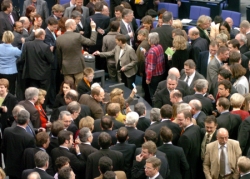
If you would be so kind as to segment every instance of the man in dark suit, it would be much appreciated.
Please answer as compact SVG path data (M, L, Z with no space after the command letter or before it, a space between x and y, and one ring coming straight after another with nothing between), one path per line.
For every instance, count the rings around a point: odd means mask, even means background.
M21 179L22 169L22 155L25 149L28 148L34 148L35 146L35 142L33 137L26 131L26 127L28 123L30 116L29 112L25 110L22 110L18 113L17 118L17 125L16 127L12 127L6 128L3 134L2 148L2 152L4 156L5 166L5 171L7 175L8 175L10 179Z
M231 39L235 38L238 33L240 33L240 31L236 28L233 27L234 23L232 18L230 17L228 17L224 20L229 24L230 28L230 33Z
M22 54L21 59L24 63L23 78L26 79L26 86L28 87L33 86L39 88L41 88L47 91L49 89L50 83L51 64L54 62L54 57L52 52L50 46L44 43L43 41L45 38L45 31L42 29L38 29L35 31L35 35L36 39L34 41L26 42L23 46L23 50Z
M83 156L85 160L86 161L87 161L87 157L91 154L97 151L98 151L98 150L91 146L91 144L93 140L93 136L89 128L85 127L83 127L79 132L79 137L80 143L79 145L80 151Z
M127 178L131 178L131 170L133 162L134 153L136 148L135 144L128 144L127 140L129 139L128 132L127 128L123 127L119 128L121 129L118 129L116 136L119 143L118 143L115 145L110 147L111 150L115 150L121 152L123 154L124 162L124 170L127 176Z
M99 160L102 156L106 156L110 158L113 162L113 169L114 171L119 170L124 170L124 161L123 154L120 152L112 150L109 149L111 142L111 138L109 134L105 132L102 132L99 136L98 140L101 148L100 150L94 153L93 153L88 156L87 164L86 173L86 179L92 179L99 176L98 164Z
M181 71L181 75L180 80L181 80L185 81L188 85L190 90L190 94L194 94L195 93L194 88L195 81L199 79L204 79L204 78L200 73L196 71L196 65L193 60L188 60L184 62L184 70Z
M250 139L249 141L250 133L250 117L248 117L243 121L242 121L241 125L239 127L238 136L237 140L239 141L242 152L242 155L246 156L250 146Z
M218 50L218 45L216 41L211 41L209 47L209 51L206 51L200 52L199 57L197 63L197 71L206 78L207 76L207 67L209 63L213 60L214 60Z
M195 89L195 93L194 95L190 95L183 98L183 101L187 103L189 103L191 100L196 99L200 101L202 105L202 109L201 110L207 115L211 115L213 110L212 100L203 96L205 95L208 88L208 84L207 80L203 79L199 79L197 80L196 80L194 88Z
M48 147L50 142L49 135L45 132L41 132L36 135L36 148L28 148L24 150L22 161L23 165L23 169L29 169L33 168L38 167L35 162L35 154L40 151L46 152L46 150ZM49 156L48 165L46 171L49 175L54 176L55 173L54 172L52 166L52 161L50 157Z
M13 10L12 1L8 0L6 0L1 3L2 7L0 8L2 8L0 14L0 42L2 42L2 38L4 31L10 30L8 31L13 31L13 26L14 22L18 20L18 18L14 15L16 14L12 13Z
M85 67L83 54L82 56L82 46L85 45L89 46L91 45L95 45L96 43L97 32L95 31L96 25L93 20L92 22L91 20L91 26L92 30L90 39L88 39L84 37L79 33L73 33L76 29L76 22L72 19L68 19L65 24L67 32L66 32L62 35L58 37L56 42L59 67L59 68L64 76L65 79L73 80L75 82L76 86L83 77L83 70Z
M249 49L247 45L246 46L247 42L247 39L245 35L241 33L240 33L236 35L235 38L239 43L241 45L239 47L240 53L244 54L245 53L249 51Z
M13 26L14 28L13 34L14 36L14 41L12 43L13 46L19 48L21 50L22 45L24 40L23 36L22 32L23 34L23 26L22 22L18 21L16 21Z
M187 172L189 168L189 165L187 161L186 157L182 148L174 145L172 144L173 134L170 128L169 128L165 126L160 129L160 135L163 142L163 145L162 145L157 149L165 153L169 163L170 172L169 179L180 179L185 178L185 172Z
M56 20L60 20L62 17L64 13L65 9L63 5L59 4L55 4L52 8L52 12L50 16L49 16L47 20L46 18L46 24L48 24L48 19L51 17L55 18Z
M163 178L159 172L159 171L161 167L161 160L155 157L151 157L146 160L145 169L145 174L147 177L147 179L153 178L156 179L163 179Z
M239 178L244 179L250 179L250 159L244 156L242 156L238 158L237 167L239 171L241 177Z
M216 136L217 132L217 121L215 117L216 116L210 115L212 116L207 116L205 120L205 128L202 128L201 131L201 159L204 160L205 153L206 149L206 145L217 140Z
M191 40L191 48L189 58L195 61L196 64L198 62L199 54L200 52L207 51L208 49L209 44L207 40L201 37L200 38L200 33L198 29L195 27L193 27L189 29L188 34L188 35Z
M221 128L225 128L228 130L230 139L238 140L237 139L238 133L238 129L240 125L242 120L241 119L239 115L233 114L232 114L229 112L230 102L227 98L222 97L217 100L216 107L221 116L217 117L217 122L218 124L217 129Z
M128 137L129 135L128 142L128 143L133 144L137 145L135 146L137 147L141 147L141 146L144 141L143 136L144 136L144 132L137 129L136 130L136 125L139 118L139 115L135 112L130 112L126 114L126 120L125 125L128 132Z
M177 116L177 122L182 129L181 135L178 142L178 147L182 147L189 165L189 169L186 173L185 175L185 179L195 179L198 177L197 174L201 166L200 159L200 151L201 135L199 126L193 124L192 121L192 115L190 111L190 110L185 109L183 110L178 111Z
M194 99L190 101L189 104L191 108L191 112L193 116L193 117L196 121L197 125L201 128L204 128L204 123L206 116L206 115L202 110L201 112L202 106L202 105L200 101L196 99Z
M50 80L50 84L48 94L46 95L47 99L48 100L47 105L52 106L54 105L55 98L57 93L56 84L56 77L58 68L58 64L56 54L56 36L54 32L57 28L58 24L57 18L56 20L54 17L49 17L47 20L47 24L48 24L47 28L45 30L46 35L45 36L44 43L45 43L50 46L51 52L52 50L54 60L52 64L51 65Z
M145 117L146 115L146 107L144 103L142 102L137 103L134 107L134 111L137 112L138 116L139 114L139 119L136 126L137 129L145 132L145 131L150 125L150 119L149 119Z
M210 45L210 39L209 34L207 30L209 28L210 28L211 23L211 19L210 16L202 15L198 18L197 23L197 28L199 31L200 37L206 40L208 45L209 43Z
M44 151L39 151L35 154L34 159L36 168L32 169L28 169L23 171L22 174L22 179L27 179L27 178L30 173L35 172L39 173L40 177L43 179L53 179L54 177L48 174L46 171L48 169L49 165L49 158L50 158L48 154Z
M37 88L33 87L30 87L25 90L25 96L26 100L20 101L18 104L22 105L30 114L30 119L34 128L39 128L40 126L40 118L38 110L36 109L34 105L38 99L39 90Z
M59 132L58 137L58 142L60 146L56 148L54 148L51 152L52 162L55 163L55 161L58 157L63 156L68 157L70 161L70 165L76 175L76 178L79 179L84 177L84 174L86 163L81 153L78 145L75 145L76 155L70 152L70 151L68 150L72 148L73 140L73 136L72 132L64 130L63 130Z

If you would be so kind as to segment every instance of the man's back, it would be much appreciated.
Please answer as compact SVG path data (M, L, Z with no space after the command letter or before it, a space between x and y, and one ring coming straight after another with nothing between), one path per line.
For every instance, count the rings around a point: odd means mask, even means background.
M161 46L162 45L164 52L168 47L172 47L172 32L173 28L169 25L163 25L162 27L158 27L150 31L153 32L157 32L159 36L160 42Z

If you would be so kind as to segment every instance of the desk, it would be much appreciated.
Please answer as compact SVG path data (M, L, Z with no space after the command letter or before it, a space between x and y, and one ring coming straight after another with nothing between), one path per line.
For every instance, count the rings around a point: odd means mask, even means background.
M181 19L185 18L189 18L190 8L190 6L194 5L199 6L207 7L210 8L210 16L212 19L213 20L216 15L220 15L221 13L222 7L223 9L223 3L227 0L218 0L214 1L202 0L192 0L188 1L186 0L182 0L182 2L181 6L179 10L179 18Z

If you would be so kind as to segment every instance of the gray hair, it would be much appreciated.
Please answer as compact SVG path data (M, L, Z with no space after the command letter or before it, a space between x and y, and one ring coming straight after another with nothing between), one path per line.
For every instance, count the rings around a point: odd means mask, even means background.
M44 151L40 151L36 153L34 157L34 159L36 167L40 168L44 167L49 160L49 155Z
M34 97L39 95L39 89L34 87L30 87L26 89L25 92L25 99L28 100L32 100Z
M79 11L75 10L71 13L71 18L74 19L78 18L76 17L81 17L81 13Z
M63 118L66 114L66 116L71 116L70 112L68 111L61 111L59 115L59 120L63 120Z
M161 120L160 117L160 109L158 108L152 108L150 112L150 119L152 123L154 121L157 122Z
M177 76L173 74L169 74L167 78L167 81L170 79L174 81L178 82L178 77Z
M139 117L138 113L134 112L130 112L126 114L126 125L133 125L137 123L139 119Z
M216 41L218 39L222 41L224 43L226 43L228 40L228 36L226 34L222 33L218 34L216 37Z
M190 106L194 108L196 111L201 111L202 107L202 105L200 101L196 99L195 99L193 100L192 100L189 102Z
M70 90L66 92L65 97L65 98L70 99L73 101L78 101L78 92L76 90L72 89L70 89Z
M203 89L208 88L208 81L204 79L199 79L195 81L195 86L194 86L196 90L196 91L201 92Z
M244 42L245 45L247 42L247 40L246 35L242 34L243 33L238 33L236 36L239 36L240 40L240 41ZM237 37L235 37L235 38L236 38Z
M87 142L89 137L92 135L92 134L89 128L87 127L83 127L79 132L79 138L81 142Z
M123 18L129 14L133 13L133 10L129 9L125 9L127 8L123 9L122 14L122 18Z
M18 114L20 110L26 109L24 107L24 106L17 104L19 105L17 105L13 108L12 113L13 117L17 117Z
M183 113L181 112L187 110L190 111L191 111L191 106L189 104L185 103L183 103L179 104L179 106L177 108L177 114Z
M76 101L73 101L69 103L67 107L67 111L69 111L72 115L74 112L78 112L81 108L81 105Z
M148 36L148 40L151 46L152 45L158 44L160 40L159 41L159 36L157 32L151 32L151 34L150 32Z
M27 177L27 179L41 179L41 178L38 172L34 172L30 173Z
M165 11L163 14L162 19L164 24L165 23L169 23L170 20L173 20L173 17L172 12L168 11Z
M30 118L30 114L27 110L23 109L19 111L17 115L17 121L16 119L17 123L17 124L22 125L26 124Z
M91 90L92 90L97 87L101 87L99 83L95 82L97 83L93 83L91 86Z
M242 27L247 29L250 28L250 23L246 20L242 20L244 21L241 21L240 25L240 29Z
M137 103L134 107L134 111L138 113L139 116L143 115L145 113L146 109L146 107L144 103L142 102Z
M67 19L65 23L65 28L68 29L69 29L72 24L76 22L72 19Z
M39 28L35 30L35 36L36 38L40 38L41 36L45 34L45 30L41 28Z

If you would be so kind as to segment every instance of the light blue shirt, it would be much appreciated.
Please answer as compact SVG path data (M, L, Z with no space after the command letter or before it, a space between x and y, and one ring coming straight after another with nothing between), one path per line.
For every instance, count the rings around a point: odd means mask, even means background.
M17 71L16 62L17 58L21 56L21 49L20 51L17 47L13 47L11 44L7 44L3 43L4 44L0 44L0 74L13 74L17 73Z

